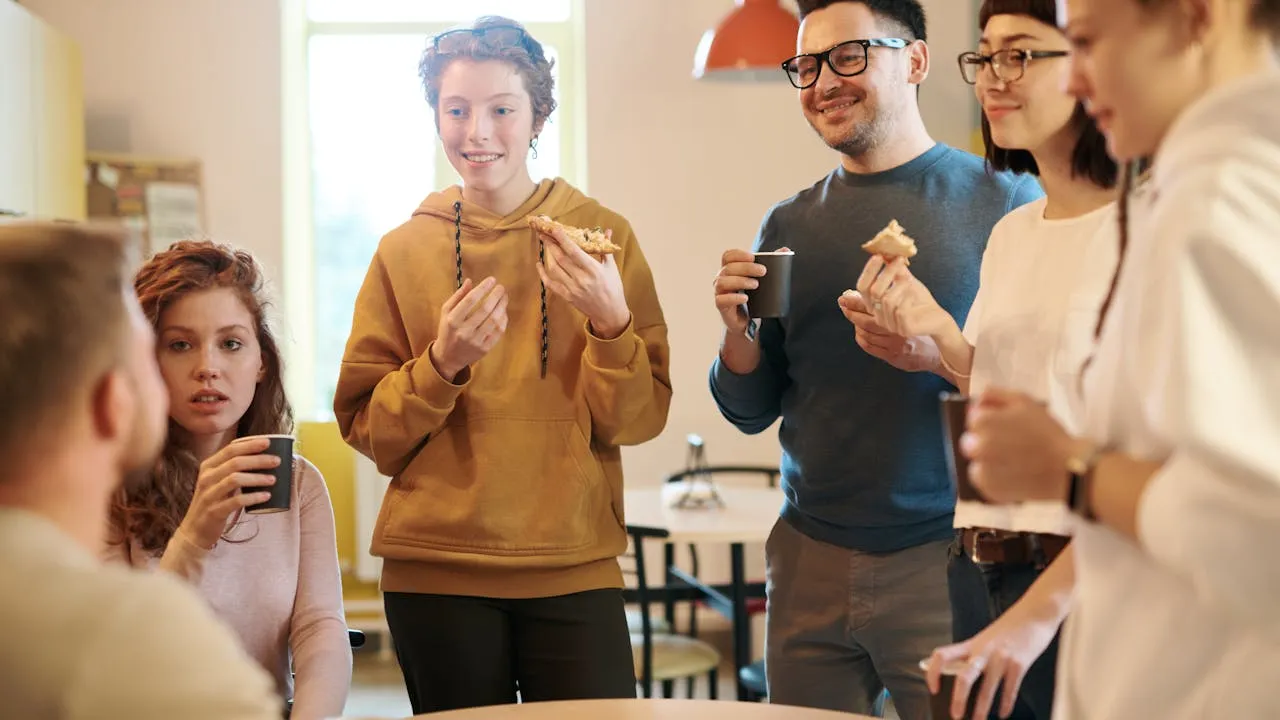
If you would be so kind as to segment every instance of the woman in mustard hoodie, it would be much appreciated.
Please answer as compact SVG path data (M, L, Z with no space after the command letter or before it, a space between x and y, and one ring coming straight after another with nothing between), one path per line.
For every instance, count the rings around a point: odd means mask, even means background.
M379 515L371 551L384 559L382 580L387 618L415 713L515 702L578 698L635 696L635 681L617 558L626 548L619 447L652 440L665 426L671 394L666 326L648 266L628 222L560 179L533 182L526 159L554 106L551 67L540 44L514 21L489 17L429 40L419 68L445 152L463 184L429 195L409 220L383 237L359 294L335 397L335 414L346 440L392 479ZM531 215L545 215L570 226L606 229L620 250L599 261L565 238L536 235L527 222Z

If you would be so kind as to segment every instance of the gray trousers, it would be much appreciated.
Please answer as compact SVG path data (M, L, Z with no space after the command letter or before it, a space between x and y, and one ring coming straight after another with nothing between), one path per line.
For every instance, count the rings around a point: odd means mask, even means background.
M779 518L766 542L768 607L765 651L769 702L871 715L876 699L886 687L902 720L930 720L929 695L919 663L937 647L951 642L951 616L947 581L948 539L891 553L877 554L859 552L815 541Z

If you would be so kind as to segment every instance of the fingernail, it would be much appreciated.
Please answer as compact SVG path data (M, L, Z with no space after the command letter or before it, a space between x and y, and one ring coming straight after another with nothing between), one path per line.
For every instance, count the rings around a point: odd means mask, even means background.
M759 285L758 281L753 280L749 282L749 287L750 287L754 289L759 287Z
M855 291L851 289L847 289L842 293L842 297L851 298L857 297Z

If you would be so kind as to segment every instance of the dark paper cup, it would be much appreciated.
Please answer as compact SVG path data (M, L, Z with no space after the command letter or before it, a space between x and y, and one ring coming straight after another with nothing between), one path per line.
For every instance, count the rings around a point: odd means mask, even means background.
M791 277L794 252L762 252L754 254L754 262L765 266L767 271L765 276L757 278L759 285L756 289L746 291L748 315L753 318L780 318L788 315L791 296Z
M275 456L281 459L279 465L262 473L274 475L275 479L274 485L267 487L242 488L242 492L256 492L269 491L272 495L267 501L245 508L248 514L265 514L285 511L291 508L294 450L294 438L289 435L267 435L255 437L267 437L271 445L261 454Z
M971 484L968 472L968 461L960 449L960 439L965 430L966 417L969 398L957 393L945 392L940 394L940 406L944 432L944 441L947 464L958 499L963 500L983 501L982 497Z
M931 695L930 702L932 720L952 720L950 709L955 683L956 675L963 671L965 667L964 663L952 663L944 666L940 681L939 693ZM973 717L979 682L970 691L965 707L964 718L968 720ZM928 659L920 662L921 670L926 670L928 665Z

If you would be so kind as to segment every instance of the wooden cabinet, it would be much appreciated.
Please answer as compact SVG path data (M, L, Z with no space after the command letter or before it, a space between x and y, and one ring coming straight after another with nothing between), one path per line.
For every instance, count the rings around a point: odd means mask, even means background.
M80 220L86 217L84 181L85 145L82 60L79 49L70 39L11 0L0 0L0 211L50 219Z

